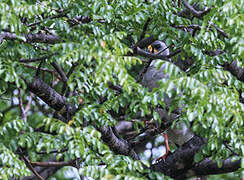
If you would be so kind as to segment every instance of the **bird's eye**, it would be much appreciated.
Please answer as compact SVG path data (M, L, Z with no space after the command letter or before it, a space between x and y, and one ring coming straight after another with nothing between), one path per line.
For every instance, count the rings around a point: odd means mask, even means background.
M148 47L149 52L153 52L153 48L150 44Z
M153 47L158 50L159 48L160 50L161 46L162 45L158 44Z

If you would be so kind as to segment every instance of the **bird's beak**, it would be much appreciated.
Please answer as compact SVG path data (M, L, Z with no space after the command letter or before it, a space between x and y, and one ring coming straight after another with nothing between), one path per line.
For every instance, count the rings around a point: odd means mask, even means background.
M156 53L159 52L155 49L150 45L149 44L148 49L150 53Z

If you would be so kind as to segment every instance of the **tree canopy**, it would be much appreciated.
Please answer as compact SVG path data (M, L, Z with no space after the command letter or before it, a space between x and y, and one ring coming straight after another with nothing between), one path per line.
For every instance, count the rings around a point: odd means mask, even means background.
M240 177L243 169L244 140L244 41L243 37L244 31L244 1L238 0L204 0L200 1L190 0L144 0L93 0L87 1L71 0L46 1L30 0L0 0L0 175L0 179L71 179L89 177L96 179L157 179L170 178L181 179L234 172L225 176L214 177ZM177 122L183 122L193 130L195 136L189 141L169 154L165 161L154 161L162 153L160 133L172 126L177 126ZM156 59L157 68L165 66L164 72L168 75L168 79L161 80L158 87L150 91L141 85L141 81L151 62ZM166 56L149 52L146 47L156 40L160 40L166 43L171 53ZM170 107L166 106L164 99L166 93L171 100ZM155 109L161 109L164 113L163 119Z

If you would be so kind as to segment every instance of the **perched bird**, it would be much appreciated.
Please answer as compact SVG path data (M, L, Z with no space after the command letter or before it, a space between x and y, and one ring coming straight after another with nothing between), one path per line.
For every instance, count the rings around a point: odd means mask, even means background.
M157 159L157 161L161 160L161 159L165 160L166 157L170 151L169 144L168 146L168 141L175 144L175 145L180 146L182 145L191 139L194 135L190 128L188 127L183 123L179 123L173 128L169 128L164 132L161 134L165 137L166 152L164 155ZM147 70L143 76L142 81L142 85L152 91L153 88L159 87L158 82L160 80L164 78L169 78L168 74L164 74L165 64L162 64L162 65L158 71L154 65L156 61L162 61L160 60L153 60ZM152 44L148 46L148 50L152 53L157 53L155 54L161 55L168 56L170 53L169 49L163 41L155 40ZM161 108L157 108L156 110L161 118L165 118L165 114L167 114L167 112ZM170 107L170 98L165 93L164 100L166 107ZM174 117L175 120L178 117ZM166 119L162 119L163 122Z

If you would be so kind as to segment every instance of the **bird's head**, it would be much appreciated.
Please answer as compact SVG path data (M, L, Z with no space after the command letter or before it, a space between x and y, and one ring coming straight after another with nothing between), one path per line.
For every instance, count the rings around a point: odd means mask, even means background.
M170 53L168 48L164 42L159 40L154 41L151 45L148 46L148 51L155 54L159 53L159 55L161 55L168 56L169 54Z

